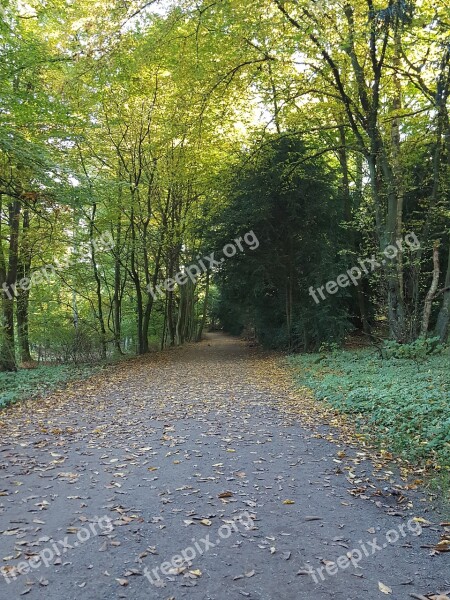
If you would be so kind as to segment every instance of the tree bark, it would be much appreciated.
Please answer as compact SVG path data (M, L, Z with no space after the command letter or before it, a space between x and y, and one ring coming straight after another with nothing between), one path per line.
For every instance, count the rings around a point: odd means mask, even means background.
M27 285L26 288L19 291L17 299L17 309L16 313L17 319L17 328L21 360L23 363L32 361L30 350L29 335L29 303L30 289ZM31 252L29 236L30 218L28 209L26 208L23 214L23 226L21 248L19 260L19 279L29 279L31 270Z
M421 330L421 336L426 337L428 333L433 301L436 295L438 289L440 273L439 252L439 242L435 242L433 253L433 277L431 285L425 300L424 307Z
M196 339L197 343L201 341L203 336L203 332L206 324L208 309L209 302L210 280L210 271L208 270L206 274L206 281L205 294L203 306L203 312L202 317Z
M91 259L94 277L96 284L97 308L97 319L99 323L101 336L101 353L102 359L106 359L107 355L106 329L103 311L103 306L101 288L101 280L98 269L96 257L96 249L94 237L95 229L95 221L97 206L94 201L92 208L92 211L90 219L89 235L91 254Z
M449 246L449 250L446 275L445 286L443 294L444 295L441 309L438 316L436 328L436 334L442 343L446 343L448 339L450 319L450 243Z
M0 371L17 371L15 349L14 316L14 302L16 295L16 289L18 270L18 255L19 235L20 229L19 222L21 210L21 203L16 199L8 204L9 226L8 268L2 254L0 270L1 272L1 278L5 284L6 289L3 293L2 305L3 311L3 335L2 346L0 350Z

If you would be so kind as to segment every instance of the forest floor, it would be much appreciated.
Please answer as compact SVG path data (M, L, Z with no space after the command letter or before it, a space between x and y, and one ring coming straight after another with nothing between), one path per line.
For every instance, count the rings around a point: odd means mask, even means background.
M245 598L257 600L306 600L335 598L339 600L433 598L450 590L449 554L444 552L449 526L425 493L383 454L378 454L352 431L352 424L323 409L307 394L295 390L285 365L276 357L249 348L241 341L211 333L205 342L122 363L45 398L14 404L0 413L0 555L1 559L0 600L26 596L51 600L104 600L112 598L179 600L217 600Z

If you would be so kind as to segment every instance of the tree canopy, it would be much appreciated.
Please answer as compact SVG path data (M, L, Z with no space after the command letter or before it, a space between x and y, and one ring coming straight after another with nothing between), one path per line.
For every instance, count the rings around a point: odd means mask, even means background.
M234 332L251 329L266 345L304 351L340 341L351 328L362 328L368 336L379 330L402 344L427 335L447 340L450 309L449 189L450 185L450 8L447 1L361 0L346 1L280 0L155 1L53 2L4 2L0 11L0 206L1 370L13 370L32 359L76 361L149 350L200 338L209 317ZM253 230L260 246L210 266L193 278L179 278L186 268ZM362 275L317 303L311 293L356 267ZM358 262L372 256L381 266L367 273ZM386 261L386 247L398 251Z

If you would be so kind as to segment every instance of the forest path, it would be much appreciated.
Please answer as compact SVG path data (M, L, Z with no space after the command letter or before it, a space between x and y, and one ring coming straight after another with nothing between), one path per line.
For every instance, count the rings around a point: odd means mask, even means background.
M368 451L329 441L329 428L323 425L300 426L309 408L305 400L304 415L295 416L289 379L277 359L248 348L244 343L220 334L209 334L206 342L118 364L84 383L77 383L46 399L14 405L0 414L1 461L0 482L0 555L4 576L0 576L0 600L19 598L21 594L47 600L105 600L113 598L179 600L231 600L245 597L252 600L373 599L387 597L403 600L414 594L433 594L450 589L449 554L432 555L430 548L438 542L443 528L420 492L407 490L392 495L392 476L369 458ZM428 522L418 537L419 525L412 517L425 517ZM23 573L15 577L14 566L21 565ZM351 551L352 563L345 557Z

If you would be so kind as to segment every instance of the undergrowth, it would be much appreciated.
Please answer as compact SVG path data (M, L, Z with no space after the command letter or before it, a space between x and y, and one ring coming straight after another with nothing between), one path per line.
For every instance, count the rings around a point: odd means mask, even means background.
M445 479L450 474L450 352L431 341L425 345L421 343L405 348L389 342L379 351L372 348L348 351L335 350L324 353L292 356L289 360L295 374L296 382L313 390L317 399L328 403L341 412L352 415L359 430L370 435L379 445L411 462L420 464L436 470Z
M54 365L50 366L46 365L33 369L21 369L16 372L0 372L0 408L3 408L12 403L22 400L46 394L72 380L82 380L95 372L100 366L82 365Z

